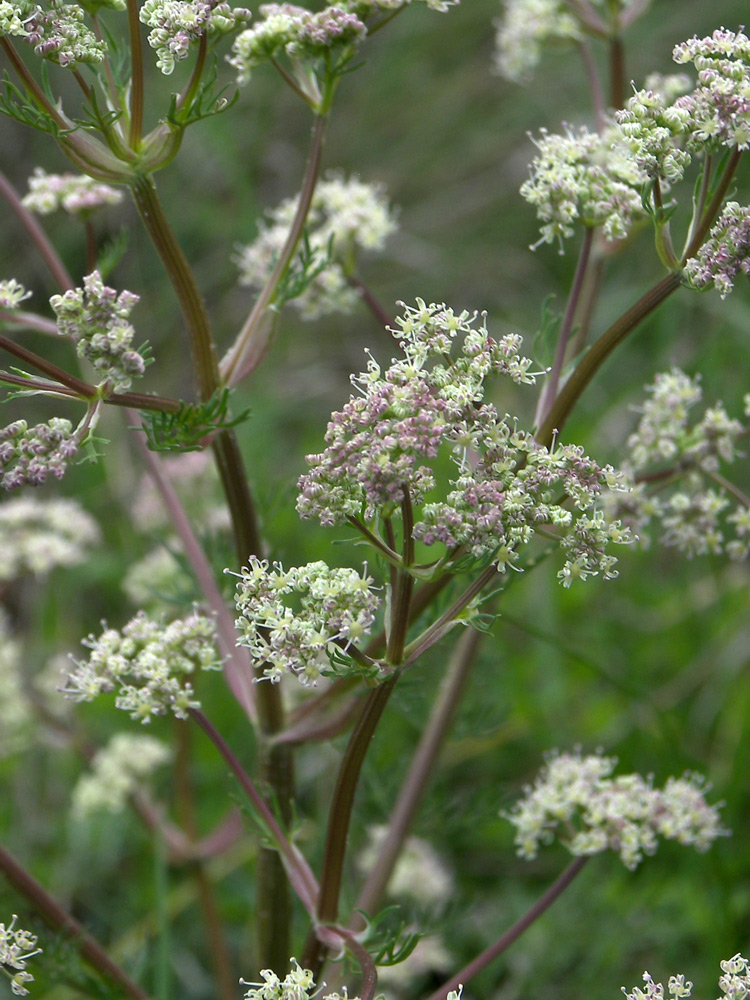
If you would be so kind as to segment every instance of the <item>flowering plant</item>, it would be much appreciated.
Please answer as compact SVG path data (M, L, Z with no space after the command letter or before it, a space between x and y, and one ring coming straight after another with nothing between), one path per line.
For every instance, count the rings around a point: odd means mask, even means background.
M0 809L0 903L12 917L0 926L0 966L14 994L104 997L275 1000L447 1000L555 990L560 966L574 967L559 994L628 982L657 928L666 959L700 935L702 962L714 964L716 938L746 948L747 897L737 888L747 804L744 663L750 499L742 474L750 401L739 335L750 242L744 155L750 145L750 38L734 25L663 41L658 0L329 0L237 6L216 0L0 0L0 47L6 73L0 106L18 150L35 128L42 157L56 145L64 173L7 156L0 187L13 227L0 275L0 380L9 406L0 433L0 764L8 791ZM481 70L498 108L519 107L519 82L535 87L550 45L581 57L592 110L584 114L568 62L558 118L533 112L531 142L504 162L508 190L487 248L475 213L483 182L451 208L446 179L436 183L439 226L424 240L407 175L434 177L422 151L442 124L412 100L432 58L446 71L475 25L486 40L494 17L497 51ZM371 118L383 104L382 132L418 114L409 156L367 153ZM681 911L678 925L655 905L641 937L622 938L631 908L659 896ZM740 952L722 964L725 999L748 994L747 963ZM662 43L660 73L641 73L635 54L650 36ZM471 143L450 145L450 165L467 163L492 131L484 122ZM369 172L353 173L336 130L356 137ZM648 972L627 1000L664 997ZM687 998L693 986L681 975L669 979L669 995ZM481 249L461 273L462 232ZM310 146L297 178L298 120ZM548 291L566 296L559 314Z

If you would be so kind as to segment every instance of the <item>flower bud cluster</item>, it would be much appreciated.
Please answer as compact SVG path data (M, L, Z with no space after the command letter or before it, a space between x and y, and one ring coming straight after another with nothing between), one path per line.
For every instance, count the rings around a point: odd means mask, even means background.
M620 239L627 235L634 222L644 216L641 188L647 178L624 148L613 143L613 130L609 129L602 136L582 126L576 134L568 129L564 135L542 132L539 138L533 140L540 153L531 162L529 179L521 186L520 193L534 207L541 224L541 240L534 246L559 240L562 249L562 239L573 235L575 222L589 228L600 227L609 240Z
M84 9L76 4L65 4L55 0L48 0L47 10L33 0L4 0L0 5L0 35L19 35L33 47L36 55L65 67L74 68L79 63L99 64L104 60L106 52L105 43L97 39L93 31L84 24L85 14Z
M187 718L188 709L200 707L188 678L198 669L220 669L221 661L216 650L214 621L196 613L185 619L177 619L168 625L148 619L144 612L140 612L122 630L106 629L100 637L90 636L82 643L92 651L88 660L76 662L76 669L69 673L63 694L78 702L91 702L102 692L117 691L116 707L130 713L132 719L147 723L155 716L173 712L177 718Z
M750 963L738 952L731 959L721 961L720 965L723 973L719 980L719 987L724 991L720 1000L744 1000L750 993ZM655 983L648 972L644 972L643 977L645 988L635 987L630 993L622 986L622 991L628 1000L664 1000L664 987L662 983ZM670 977L668 985L668 994L676 1000L680 1000L691 996L693 983L685 980L684 974Z
M40 423L29 429L27 422L21 419L13 422L0 430L0 487L9 490L26 485L37 486L43 484L49 475L59 479L64 475L68 463L77 452L80 442L69 420L53 416L47 423Z
M143 356L131 347L135 331L127 318L140 297L126 290L120 293L104 285L100 273L95 271L84 278L84 287L71 289L50 299L50 304L56 316L59 333L71 339L76 346L77 354L91 363L101 378L101 384L110 383L114 391L126 391L134 378L143 374L146 364Z
M228 60L238 71L238 82L241 86L249 81L252 69L283 54L295 60L316 60L333 49L356 46L366 34L366 26L356 15L340 6L329 6L317 13L290 3L269 3L259 7L264 20L242 32L233 43L233 56Z
M34 956L41 953L42 949L37 948L37 937L24 929L16 926L17 916L13 915L10 925L0 924L0 966L9 975L13 994L20 996L28 995L28 990L24 985L34 979L33 975L26 970L26 962Z
M682 65L692 63L698 72L697 87L690 93L677 99L674 107L687 116L686 132L688 148L694 151L715 151L724 146L741 150L747 148L750 143L750 39L742 31L734 32L722 28L703 38L695 37L676 46L673 53L674 61Z
M24 207L41 215L49 214L61 208L72 215L87 216L99 207L117 204L122 201L123 196L121 192L110 186L85 175L66 174L47 174L41 167L37 167L28 182L30 192L21 200Z
M495 341L473 315L417 300L416 308L408 306L393 331L405 354L383 374L374 359L353 382L362 394L333 415L326 434L326 451L306 458L311 470L300 478L297 508L302 518L316 517L326 526L363 516L368 520L397 513L407 491L412 504L422 506L421 517L415 517L414 536L428 545L463 546L474 557L492 554L502 570L517 560L519 548L529 542L537 528L550 525L566 534L575 524L577 511L582 513L594 506L605 486L617 489L617 478L611 467L601 468L575 445L559 445L550 450L538 444L530 433L520 430L514 420L483 401L486 378L502 373L517 383L533 383L529 360L519 354L521 338L512 334ZM608 525L598 517L583 520L567 544L569 552L562 583L602 571L606 579L614 576L613 559L604 552L606 541L627 542L630 534L618 524ZM448 452L459 471L445 500L430 501L429 494L436 486L435 474L427 463L437 458L441 449Z
M15 279L12 278L0 281L0 308L12 311L18 309L22 301L30 297L32 293L28 291Z
M691 154L677 143L689 124L689 113L675 105L674 99L691 88L689 78L682 74L664 77L655 74L647 79L645 88L634 93L624 108L615 113L617 127L638 167L648 178L657 178L669 184L674 184L682 178L691 161Z
M717 806L710 806L704 797L709 788L700 776L688 774L681 778L669 778L663 789L655 789L650 781L637 774L610 777L617 760L599 755L584 756L576 753L550 756L534 785L525 789L525 797L505 816L516 828L515 843L520 857L534 859L541 845L552 843L556 836L574 856L588 856L608 850L616 852L627 868L635 869L644 857L655 854L660 836L705 853L717 837L728 835L721 825Z
M726 551L733 559L745 559L750 551L750 509L742 502L732 503L721 483L712 480L722 463L731 464L738 455L737 444L748 432L742 422L729 416L721 402L706 409L700 420L693 420L690 412L702 399L699 377L691 378L677 368L657 375L654 383L646 388L650 397L640 409L641 417L637 429L627 440L628 457L623 465L625 476L636 485L628 496L607 498L607 515L620 517L634 529L645 529L653 519L659 521L663 527L662 543L676 547L690 556ZM648 488L652 479L656 489Z
M168 746L160 741L148 736L121 733L114 736L107 745L94 756L92 763L92 772L79 780L72 793L72 814L79 819L85 819L98 812L118 813L124 809L128 799L137 789L140 783L158 768L170 760L171 752Z
M714 287L718 290L721 298L725 298L733 289L737 275L750 275L750 206L742 206L736 202L727 202L719 218L711 230L710 235L695 257L685 263L684 273L693 287L701 290Z
M26 573L41 575L48 573L57 566L69 566L81 563L88 557L88 550L99 541L100 535L96 522L72 499L39 500L32 497L22 497L0 505L0 581L12 580Z
M174 72L175 64L188 56L190 45L207 33L225 34L237 29L251 20L252 13L249 9L231 6L219 0L146 0L139 12L140 21L151 28L148 38L149 44L157 53L157 66L165 76Z
M334 174L319 183L312 201L308 217L306 235L312 261L307 263L298 256L291 266L290 277L302 279L306 268L311 267L317 272L292 301L305 319L312 319L334 312L351 312L359 300L359 293L348 284L347 275L359 250L381 250L386 239L396 228L395 214L389 205L382 187ZM260 223L259 234L255 242L241 249L236 259L240 272L240 283L260 288L265 284L286 241L297 207L297 197L286 200L269 212L270 224Z
M348 568L331 568L321 561L286 570L277 562L271 570L267 561L253 558L240 575L235 600L240 616L235 624L241 636L237 643L249 648L264 677L277 683L284 674L292 674L304 685L314 685L329 662L328 655L355 643L370 631L380 600L372 590L373 579Z

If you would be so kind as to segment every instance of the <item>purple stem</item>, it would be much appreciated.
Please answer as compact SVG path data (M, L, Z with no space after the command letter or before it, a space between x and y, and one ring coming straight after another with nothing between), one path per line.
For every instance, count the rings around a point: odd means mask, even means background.
M240 786L249 799L280 853L290 883L309 914L314 917L318 892L318 884L307 862L302 855L287 838L280 825L232 750L219 732L200 709L189 709L190 715L200 726L215 745L235 776Z
M250 659L244 650L236 645L236 633L233 619L226 606L205 553L197 538L176 492L159 459L148 448L145 440L141 434L136 434L136 440L141 456L169 514L172 522L182 542L186 555L201 588L216 617L219 646L225 659L224 672L230 689L250 719L257 723L257 717ZM127 416L137 428L141 427L140 415L135 411L127 409Z
M576 858L531 908L492 945L479 955L431 995L427 1000L445 1000L447 993L468 982L498 957L524 933L554 902L570 884L589 860L588 855Z

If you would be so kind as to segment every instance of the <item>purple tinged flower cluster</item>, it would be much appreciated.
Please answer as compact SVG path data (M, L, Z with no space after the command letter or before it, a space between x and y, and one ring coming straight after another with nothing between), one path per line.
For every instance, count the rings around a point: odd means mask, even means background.
M405 353L384 372L372 357L367 370L352 380L360 392L329 422L324 453L306 456L311 470L300 478L297 508L302 518L317 517L325 526L345 523L348 518L397 516L406 493L415 508L414 536L428 545L440 543L450 549L462 546L471 557L492 554L501 571L518 560L520 548L529 542L538 528L551 528L565 540L567 559L561 583L602 572L606 579L614 576L614 559L604 552L609 542L626 543L630 536L619 523L606 524L600 516L581 517L594 506L604 489L618 489L618 479L611 467L601 468L576 445L541 446L508 415L501 417L493 405L483 401L486 379L499 373L519 383L533 383L529 359L520 355L521 338L512 334L495 341L476 315L417 300L417 307L406 307L393 332ZM437 481L431 465L441 451L449 454L458 470L445 499L430 499Z
M629 495L606 498L605 511L609 517L619 517L634 530L643 531L655 520L663 527L661 541L682 551L689 557L726 552L733 560L745 559L750 551L750 506L741 502L732 503L721 479L713 480L722 464L731 464L739 456L738 444L748 433L743 422L729 416L722 403L707 408L699 420L693 419L691 411L702 399L699 377L691 378L677 368L657 375L653 384L645 389L650 396L639 410L641 416L637 429L627 440L628 456L622 467L627 480L635 485ZM641 534L641 542L648 545L648 535Z
M122 630L106 629L99 638L91 635L82 643L92 650L88 660L77 662L75 670L70 673L62 693L77 702L92 702L102 693L117 691L116 707L130 713L131 718L146 724L155 716L171 712L178 718L185 719L190 708L199 708L192 686L186 679L198 669L220 669L221 661L216 648L216 631L214 620L195 613L185 619L178 619L168 624L150 619L141 611Z
M694 90L676 100L675 108L689 117L686 132L688 147L694 151L714 151L723 146L743 150L750 144L750 39L741 31L733 32L721 27L705 38L695 37L674 47L673 58L679 64L692 63L698 72L697 84Z
M294 675L305 686L314 685L329 662L329 655L353 642L358 643L370 630L380 601L372 589L373 579L348 568L331 568L321 561L285 570L278 562L270 568L268 562L254 557L240 575L235 601L240 615L235 625L241 636L237 644L248 647L264 678L276 683L286 674Z
M357 45L366 34L365 24L353 13L341 6L330 6L317 12L289 3L269 3L259 7L263 20L240 34L233 44L233 56L228 60L238 71L238 83L244 84L249 81L252 68L285 54L295 60L316 60L333 49Z
M140 297L128 291L118 292L104 285L98 270L84 278L83 288L70 289L63 294L53 296L49 302L56 316L59 333L71 339L76 346L78 355L92 364L101 379L101 384L109 383L114 391L127 391L135 377L142 375L145 369L145 359L131 346L135 332L127 318Z
M149 44L157 52L157 66L165 76L174 72L175 64L188 56L190 45L207 33L218 33L225 34L239 28L251 20L252 13L248 8L234 7L218 0L146 0L139 12L139 19L151 29L148 38Z
M627 235L634 222L644 216L641 194L641 188L647 177L626 150L614 143L611 129L600 135L582 127L576 133L568 129L565 134L551 134L543 130L539 138L533 140L539 152L530 165L530 177L520 188L521 197L534 206L541 224L541 238L535 246L559 240L562 253L562 239L572 237L577 223L588 228L600 227L608 239L620 239Z
M18 7L22 17L23 31L1 32L22 35L27 43L33 47L36 55L56 63L65 68L75 68L78 63L98 64L104 60L106 52L105 43L97 39L95 34L85 23L85 12L81 6L49 0L47 10L30 0L22 0Z
M728 202L711 231L709 237L695 256L686 262L684 272L689 282L694 288L702 290L715 287L723 299L733 290L735 280L739 275L750 276L750 206L742 206L736 202ZM750 93L750 81L747 87Z
M116 189L85 175L66 174L47 174L41 167L37 167L29 180L29 191L22 201L24 207L41 215L45 215L61 209L73 215L87 216L98 208L119 203L123 197L122 193Z
M709 789L701 775L687 774L680 778L669 778L663 789L654 788L651 781L637 774L611 777L617 760L599 755L583 756L577 751L572 754L551 755L534 784L526 788L524 798L508 813L503 814L516 828L515 841L518 855L529 860L536 857L540 847L557 839L575 856L588 856L610 850L617 853L627 868L635 869L644 857L655 854L659 838L694 847L701 853L709 849L715 839L728 833L721 824L717 806L708 805L705 796Z
M29 428L25 420L16 420L0 430L0 488L11 490L25 485L36 486L42 485L49 476L59 479L64 475L68 463L77 452L80 442L69 420L53 417L46 423L41 423Z

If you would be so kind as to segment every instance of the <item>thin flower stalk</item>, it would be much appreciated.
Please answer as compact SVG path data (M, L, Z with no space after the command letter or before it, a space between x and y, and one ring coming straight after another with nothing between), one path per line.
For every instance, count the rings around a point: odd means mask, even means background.
M217 585L206 555L198 540L174 488L157 456L149 450L143 437L138 433L136 440L142 458L170 515L170 519L183 545L185 553L203 593L216 617L218 638L221 651L225 659L224 671L230 688L245 712L252 721L257 722L256 700L252 680L252 668L245 650L237 645L234 622ZM127 415L136 428L142 424L137 412L128 409Z
M369 873L355 904L355 909L372 915L376 912L421 802L467 685L482 639L482 633L469 628L459 639L441 685L430 715L400 790L388 824L387 834L382 844L375 864ZM361 929L362 919L357 915L353 922L357 929Z
M33 906L35 911L51 929L65 936L84 961L133 1000L150 1000L150 996L128 976L109 956L99 943L25 870L7 850L0 846L0 868L10 884Z
M136 150L140 147L143 129L144 97L144 78L143 55L138 5L137 0L127 0L127 7L129 38L129 44L131 64L130 101L130 121L128 142L132 150Z
M551 444L557 432L561 431L574 406L603 363L614 350L639 324L680 287L681 277L679 270L668 274L649 290L606 331L590 348L581 360L550 408L544 421L537 431L536 440L546 447Z
M276 264L235 342L222 360L220 368L222 379L229 386L235 385L254 369L263 357L268 344L258 342L262 337L262 326L280 283L286 273L293 258L302 235L320 172L327 118L324 114L315 117L312 142L304 179L294 219L285 244L280 253Z
M585 229L574 278L562 322L552 370L540 396L535 422L538 426L543 420L557 395L558 387L578 305L588 270L595 230L587 227Z
M458 988L461 984L465 984L477 975L512 945L557 899L581 871L589 859L584 856L578 856L527 912L492 945L475 958L431 995L427 1000L445 1000L447 992Z
M388 680L381 684L370 693L351 736L341 763L330 808L319 894L316 911L316 924L325 925L334 924L337 919L344 864L353 804L361 769L379 721L396 684L399 674L395 671ZM316 978L325 958L326 948L313 929L309 937L302 963L305 968L310 968Z
M301 854L288 839L274 815L247 774L234 753L219 732L200 709L190 709L189 713L215 745L237 779L243 791L249 798L258 816L268 832L280 853L291 884L307 911L312 915L315 911L315 904L318 893L318 885L312 872Z

